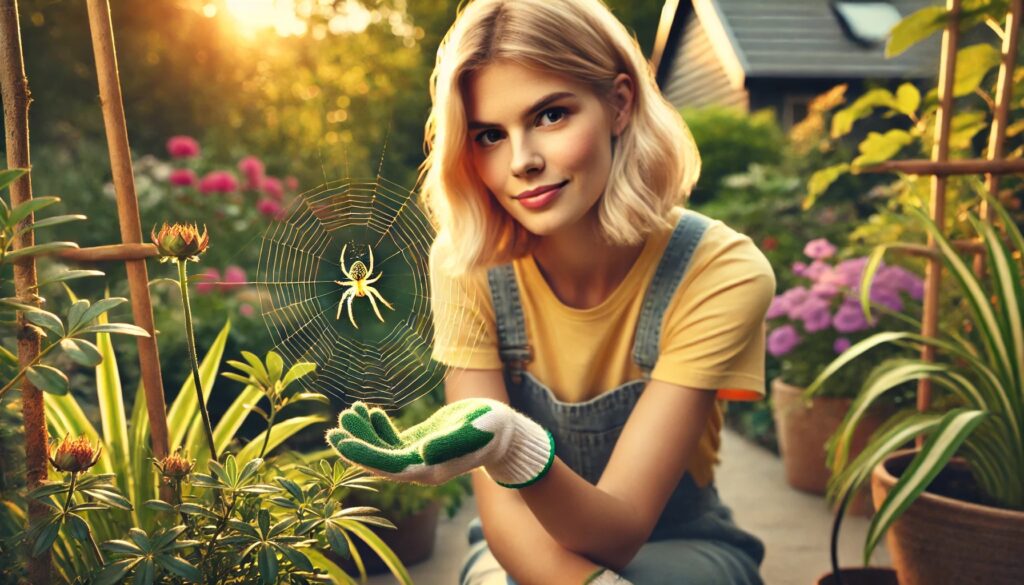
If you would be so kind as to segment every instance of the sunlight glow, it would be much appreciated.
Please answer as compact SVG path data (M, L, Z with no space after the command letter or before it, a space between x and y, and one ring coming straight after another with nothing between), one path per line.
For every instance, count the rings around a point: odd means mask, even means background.
M235 20L240 33L246 36L252 36L267 29L272 29L281 36L303 35L307 29L307 23L296 14L295 0L224 0L225 12Z

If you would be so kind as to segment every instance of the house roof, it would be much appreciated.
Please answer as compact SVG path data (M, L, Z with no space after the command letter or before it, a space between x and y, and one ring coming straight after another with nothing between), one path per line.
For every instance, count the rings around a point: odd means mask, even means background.
M852 78L926 78L936 75L940 35L935 35L894 58L885 59L884 44L869 46L856 42L844 29L844 25L828 0L667 0L652 55L652 63L657 68L659 81L672 70L672 61L680 44L685 22L691 14L695 14L712 40L712 45L735 87L742 87L747 78ZM926 6L941 4L941 0L890 0L892 4L904 17Z

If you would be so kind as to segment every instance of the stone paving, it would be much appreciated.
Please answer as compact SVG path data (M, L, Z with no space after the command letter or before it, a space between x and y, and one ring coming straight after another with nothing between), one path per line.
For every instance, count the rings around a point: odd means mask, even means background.
M823 498L794 490L786 484L781 461L773 454L726 429L723 433L721 456L722 463L717 469L717 485L723 501L732 508L738 524L762 538L766 545L766 555L762 567L762 576L766 585L813 585L821 575L829 570L829 540L833 517ZM468 499L456 518L439 522L437 546L433 558L408 568L415 585L457 585L458 572L468 547L465 537L465 527L476 514L473 499ZM840 544L840 560L845 565L858 566L868 522L865 518L848 516L844 521ZM391 585L397 581L390 575L378 575L367 580L368 585ZM873 565L888 566L888 555L882 546L871 560Z

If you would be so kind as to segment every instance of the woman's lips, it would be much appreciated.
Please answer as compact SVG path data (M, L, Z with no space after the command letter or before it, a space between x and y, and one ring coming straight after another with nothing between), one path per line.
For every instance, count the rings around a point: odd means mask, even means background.
M568 181L566 181L553 188L538 194L527 197L515 199L521 204L528 209L537 209L547 205L556 198Z

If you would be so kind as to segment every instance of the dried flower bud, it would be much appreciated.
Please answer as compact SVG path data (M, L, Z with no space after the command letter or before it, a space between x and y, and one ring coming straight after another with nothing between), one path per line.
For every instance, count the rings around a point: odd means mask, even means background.
M73 440L63 439L54 452L48 448L48 458L55 469L59 471L76 473L86 471L97 463L101 453L101 447L98 441L94 447L87 438L83 436Z
M154 227L151 233L151 237L158 250L161 257L160 262L173 261L198 261L198 256L207 250L209 243L209 238L205 225L201 234L195 224L188 224L176 223L169 225L165 223L158 233Z
M160 471L162 476L169 481L178 481L182 480L190 474L194 468L195 464L195 459L189 459L187 453L183 453L180 449L174 453L167 456L161 460L153 462Z

